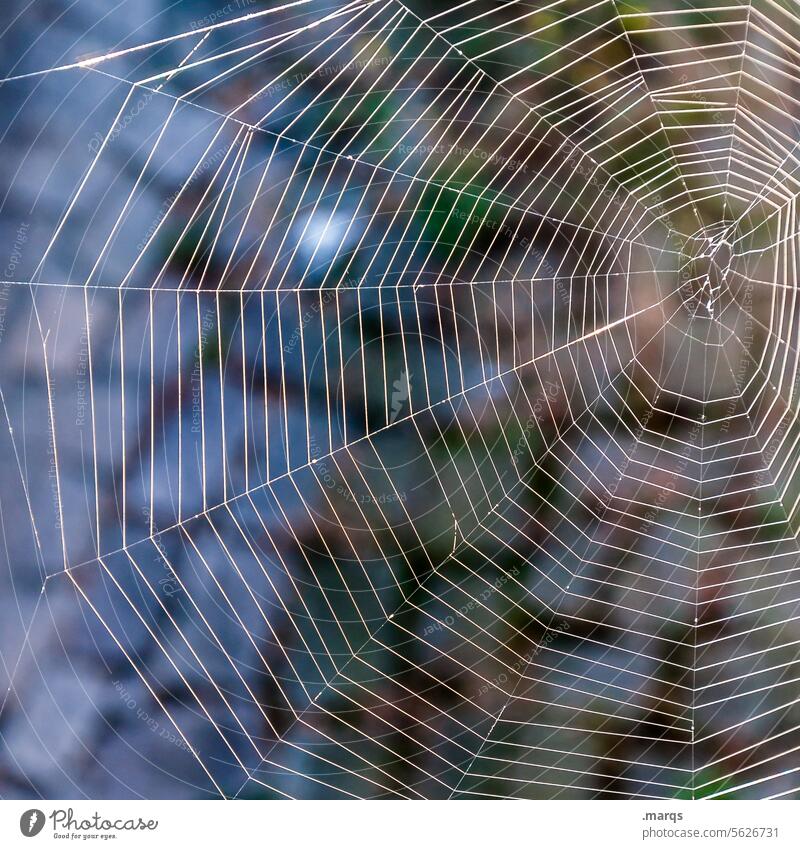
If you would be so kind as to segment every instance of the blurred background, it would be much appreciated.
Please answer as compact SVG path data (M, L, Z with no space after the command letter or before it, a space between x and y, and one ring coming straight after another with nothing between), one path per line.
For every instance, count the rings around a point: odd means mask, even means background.
M201 2L36 0L3 6L0 249L5 255L0 301L0 553L0 794L5 798L752 798L798 796L797 472L796 369L798 20L791 2L468 2Z

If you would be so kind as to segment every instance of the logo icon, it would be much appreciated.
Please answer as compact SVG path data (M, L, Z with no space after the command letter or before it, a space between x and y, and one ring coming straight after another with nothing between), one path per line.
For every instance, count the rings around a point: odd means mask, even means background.
M33 837L39 834L43 828L45 823L45 815L40 809L31 809L24 812L20 819L20 829L23 835L29 837Z
M391 416L389 422L393 424L402 410L405 403L409 400L411 386L410 381L411 376L405 369L401 371L399 379L393 382L393 390L391 400Z

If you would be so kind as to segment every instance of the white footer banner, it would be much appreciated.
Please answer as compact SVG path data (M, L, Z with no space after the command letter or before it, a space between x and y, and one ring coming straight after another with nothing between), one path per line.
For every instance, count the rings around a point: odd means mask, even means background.
M223 846L227 849L252 846L307 847L398 847L428 849L448 846L497 848L504 847L624 847L641 846L800 847L800 802L781 801L765 802L727 801L717 802L559 801L550 802L504 801L406 802L399 801L341 802L241 801L0 801L0 847L88 843L130 847L166 847Z

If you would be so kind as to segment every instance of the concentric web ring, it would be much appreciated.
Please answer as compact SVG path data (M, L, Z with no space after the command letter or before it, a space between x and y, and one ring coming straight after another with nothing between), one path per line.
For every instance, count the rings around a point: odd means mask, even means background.
M127 792L147 794L87 737L101 727L113 740L131 709L146 716L128 752L168 776L175 793L278 798L714 798L799 796L798 600L797 251L799 24L795 2L648 2L557 0L548 4L298 0L281 4L235 4L155 38L128 37L116 47L14 70L1 84L16 100L29 143L11 171L32 201L26 251L4 286L20 354L1 366L10 498L4 526L29 546L28 562L10 571L36 591L19 604L25 635L5 664L10 688L0 715L10 753L1 768L36 789L47 785L32 747L46 750L74 788L97 764ZM55 671L33 673L45 649L66 659L92 710L77 717L61 705ZM36 708L47 693L80 746L84 762L54 751ZM44 209L31 186L44 158L47 187L57 185L64 206ZM40 90L59 89L59 108L39 126L28 115ZM38 148L49 120L58 121L65 148L50 157ZM8 381L22 374L22 401L10 400Z

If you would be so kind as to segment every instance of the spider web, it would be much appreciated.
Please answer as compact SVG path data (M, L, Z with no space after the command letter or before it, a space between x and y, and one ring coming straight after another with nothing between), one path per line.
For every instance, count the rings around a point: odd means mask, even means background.
M27 353L44 372L52 466L49 482L58 534L38 537L46 591L67 580L178 732L218 794L279 797L568 798L775 797L797 795L798 502L797 349L798 17L792 2L627 4L618 0L439 4L298 0L182 27L176 34L8 78L4 85L27 87L44 75L60 80L67 99L83 85L101 86L117 117L94 136L54 228L16 284L34 305ZM76 419L74 382L53 375L63 337L80 333L84 381ZM176 704L201 720L202 736L181 726ZM35 533L42 524L26 481L26 504ZM81 484L68 493L61 481L78 467ZM8 421L13 446L26 437ZM59 311L41 306L55 291ZM224 756L208 756L210 736Z

